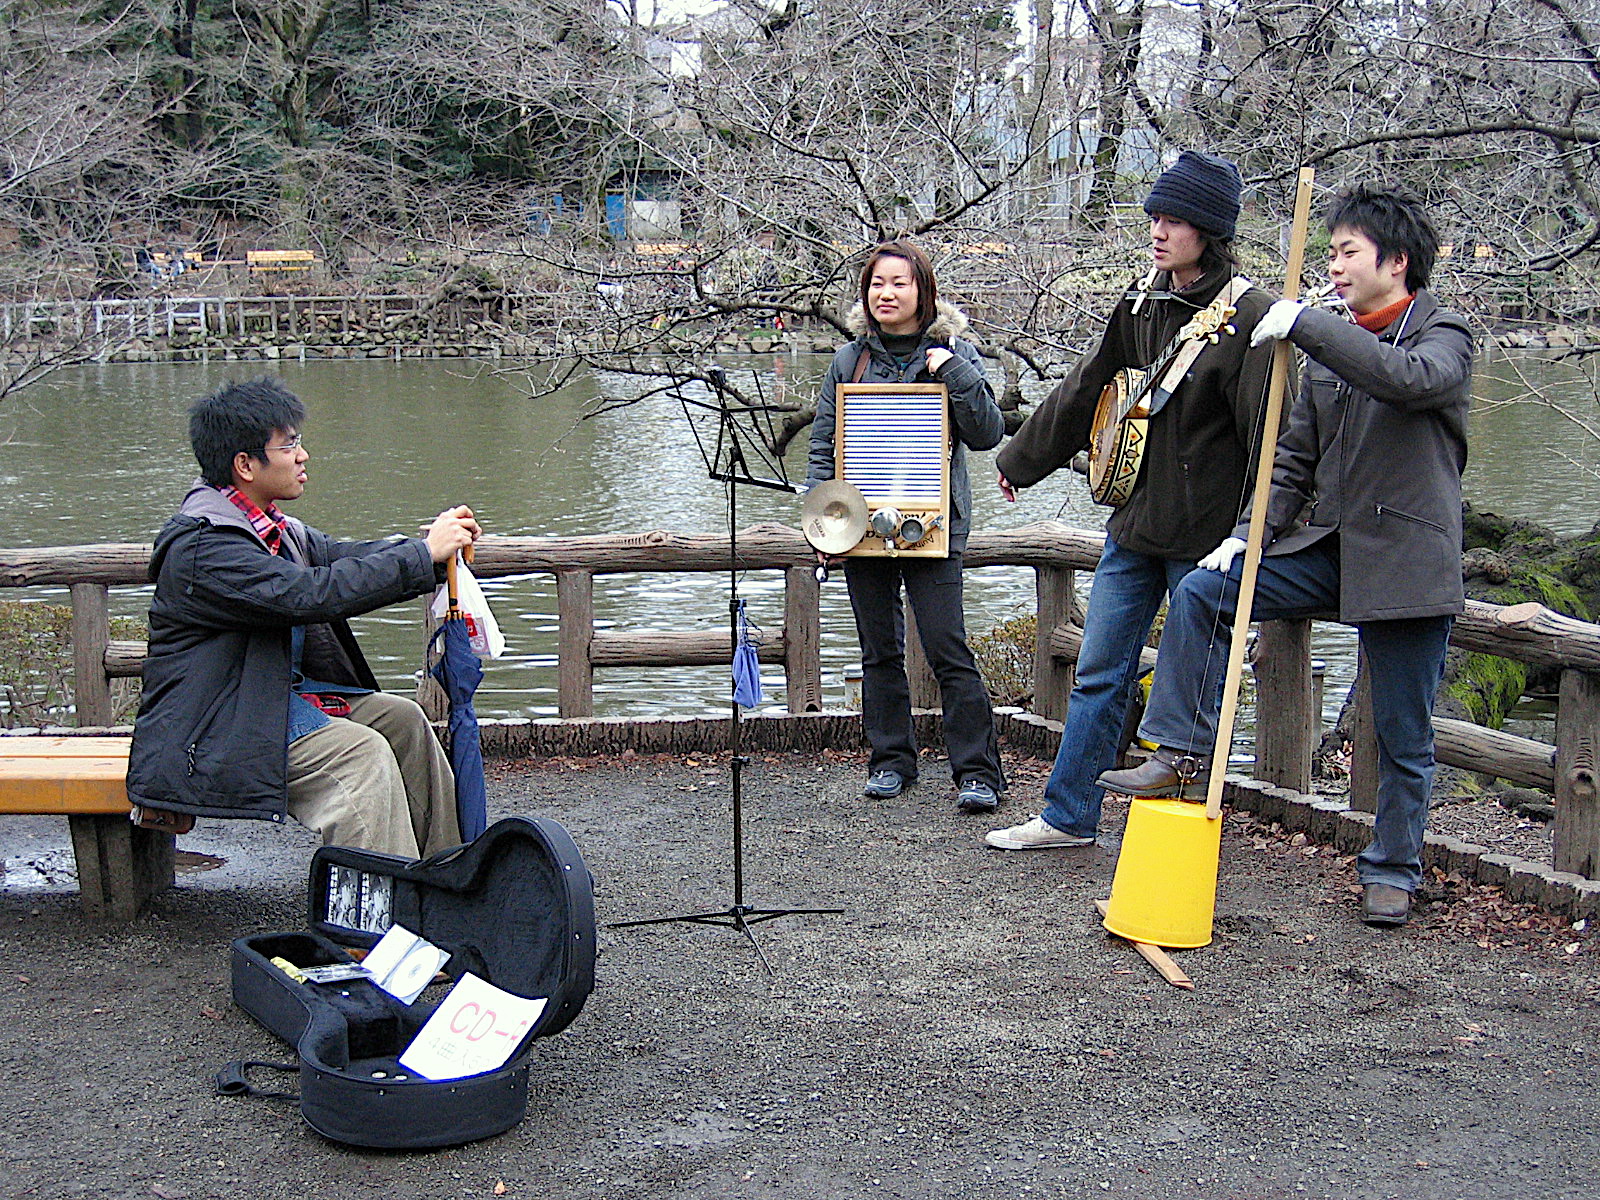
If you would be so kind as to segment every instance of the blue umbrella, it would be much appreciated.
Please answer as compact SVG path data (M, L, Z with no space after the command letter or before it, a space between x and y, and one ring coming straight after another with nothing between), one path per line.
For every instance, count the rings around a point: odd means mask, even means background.
M449 704L449 754L456 784L458 818L463 842L470 842L482 834L487 826L485 777L478 722L473 702L474 694L484 675L480 661L471 648L466 620L457 600L455 559L451 560L447 569L448 609L430 644L440 655L430 672L446 691Z
M759 671L758 642L752 635L746 613L744 600L740 599L738 603L738 636L732 661L733 697L736 703L745 708L751 708L760 703L763 697Z

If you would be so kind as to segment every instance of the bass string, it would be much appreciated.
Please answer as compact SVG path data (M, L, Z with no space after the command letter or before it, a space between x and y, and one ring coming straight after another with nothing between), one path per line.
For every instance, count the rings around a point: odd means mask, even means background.
M1270 433L1275 445L1294 403L1293 396L1287 397L1279 430L1267 432L1264 428L1267 412L1266 399L1271 387L1272 372L1270 368L1265 375L1252 423L1247 473L1241 483L1237 512L1243 517L1247 516L1253 496L1256 464L1260 453L1259 440ZM1219 605L1213 617L1207 649L1203 678L1208 677L1216 654L1224 649L1219 644L1218 635L1224 624L1223 606ZM1304 302L1309 305L1331 308L1345 308L1343 300L1334 295L1331 283L1306 293ZM1191 713L1189 740L1192 747L1200 725L1201 709L1206 697L1196 697L1196 703ZM1235 611L1238 603L1240 583L1233 586ZM1227 764L1212 762L1212 770L1226 770ZM1268 472L1266 484L1270 492L1272 472ZM1230 563L1226 576L1231 580L1233 563ZM1225 582L1222 597L1227 597L1228 586ZM1346 309L1345 317L1353 321L1353 315ZM1237 554L1234 561L1240 561L1242 578L1242 561ZM1260 579L1258 574L1255 586L1259 589ZM1293 355L1293 343L1287 343ZM1227 623L1231 627L1231 617Z
M1247 453L1247 468L1240 486L1236 513L1246 517L1253 494L1256 465L1260 451L1260 440L1266 436L1267 395L1270 390L1272 373L1270 367L1264 377L1254 410ZM1225 622L1223 611L1225 605L1219 605L1213 615L1202 677L1208 679L1219 652L1226 658L1226 646L1220 642L1219 635L1225 627L1231 627L1231 618ZM1212 753L1214 745L1203 750L1195 746L1195 740L1200 730L1206 694L1196 696L1190 714L1189 753ZM1223 597L1227 595L1234 563L1230 563L1224 574ZM1211 769L1225 771L1228 764L1212 762ZM1237 605L1238 585L1234 584L1233 591ZM1240 562L1239 555L1235 555L1234 562ZM1194 570L1205 570L1197 565ZM1248 336L1242 332L1236 336ZM1270 489L1270 473L1267 484ZM1169 613L1171 595L1169 590Z

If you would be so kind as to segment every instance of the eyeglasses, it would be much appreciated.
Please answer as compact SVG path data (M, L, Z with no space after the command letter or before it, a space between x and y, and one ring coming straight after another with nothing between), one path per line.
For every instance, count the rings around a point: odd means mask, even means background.
M288 451L292 451L300 447L302 443L302 435L296 434L287 440L284 444L275 446L270 445L262 447L264 451L283 450Z

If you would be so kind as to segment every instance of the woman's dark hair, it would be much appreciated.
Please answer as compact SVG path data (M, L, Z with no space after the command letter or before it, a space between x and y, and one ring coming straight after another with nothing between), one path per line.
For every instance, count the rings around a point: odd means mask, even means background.
M917 321L919 331L926 331L933 322L937 312L937 285L932 264L921 249L908 241L898 240L879 244L867 258L861 272L858 295L870 326L873 330L881 332L877 322L871 311L868 294L871 278L881 259L892 257L909 262L918 291Z
M244 452L265 463L267 459L265 448L274 432L298 431L305 418L305 405L276 378L266 377L246 382L230 382L194 403L190 410L189 431L191 446L205 481L217 487L233 483L232 464L237 453Z
M1344 191L1332 202L1324 218L1325 227L1330 234L1339 228L1348 228L1370 239L1377 248L1377 264L1381 265L1394 254L1407 255L1406 287L1412 294L1428 285L1439 248L1439 238L1417 195L1401 188L1382 188L1366 184L1359 184Z

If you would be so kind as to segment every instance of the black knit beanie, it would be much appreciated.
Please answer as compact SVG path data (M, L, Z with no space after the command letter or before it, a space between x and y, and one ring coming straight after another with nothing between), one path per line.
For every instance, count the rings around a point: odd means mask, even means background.
M1187 221L1204 233L1229 240L1234 236L1239 213L1242 182L1237 167L1228 160L1198 151L1184 151L1173 165L1158 178L1143 206L1146 213L1153 216L1159 213Z

